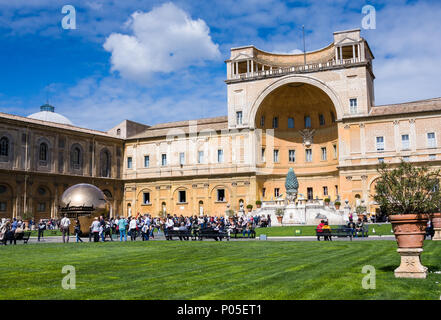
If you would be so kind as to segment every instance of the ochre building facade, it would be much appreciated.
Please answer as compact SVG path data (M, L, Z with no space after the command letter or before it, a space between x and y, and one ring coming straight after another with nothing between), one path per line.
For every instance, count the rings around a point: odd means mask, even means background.
M0 113L0 216L18 216L25 211L31 212L37 217L57 217L59 197L66 188L80 182L91 183L102 189L111 202L111 215L134 215L138 213L191 215L195 214L224 215L227 209L238 210L241 205L255 204L256 200L267 201L284 198L286 173L291 166L298 177L301 196L310 200L329 198L353 206L364 205L370 213L379 209L373 198L378 162L398 163L402 160L438 168L441 163L441 148L439 138L441 126L441 98L381 106L375 105L374 90L373 54L358 29L333 33L334 41L328 46L317 51L294 55L268 53L251 46L231 49L231 57L226 61L227 116L160 124L151 126L126 120L106 132L80 128L51 117L50 106L42 106L42 115L22 117Z

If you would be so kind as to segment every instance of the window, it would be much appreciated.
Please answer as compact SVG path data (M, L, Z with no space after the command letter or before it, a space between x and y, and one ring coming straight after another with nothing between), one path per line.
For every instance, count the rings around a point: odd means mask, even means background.
M144 156L144 166L145 168L149 168L149 166L150 160L148 155Z
M143 204L150 204L150 193L148 192L144 192L143 195Z
M265 117L263 116L261 116L260 123L261 127L263 128L265 125Z
M401 136L402 144L402 150L406 150L410 148L409 139L409 135L407 134Z
M351 99L350 100L350 113L352 114L356 114L357 112L357 99L355 98Z
M262 162L266 162L265 155L265 148L262 148L261 151L261 158Z
M289 162L295 162L295 150L289 150Z
M319 114L319 123L321 126L325 125L325 119L323 114Z
M47 157L48 147L46 143L41 143L40 145L39 156L39 160L42 161L47 161Z
M403 156L403 161L405 162L409 162L410 160L410 156Z
M279 197L280 195L280 188L274 188L274 195L275 197Z
M294 118L290 117L289 119L288 117L288 128L294 128Z
M335 185L335 190L337 196L338 194L338 185Z
M204 151L198 151L198 163L200 164L204 162Z
M330 112L331 118L332 123L335 123L336 119L335 120L335 115L332 111Z
M40 202L42 203L38 203L37 207L37 211L40 212L45 212L46 210L46 203L44 202Z
M384 151L384 137L382 136L378 136L380 137L376 137L376 147L377 151Z
M309 200L313 200L313 189L312 187L308 187L307 190L307 199Z
M280 162L279 161L279 150L275 149L277 150L274 150L273 158L273 162L276 163Z
M183 152L182 151L179 155L179 162L181 166L185 164L185 153Z
M132 169L132 157L128 157L127 160L127 167L128 169Z
M8 156L9 154L9 139L6 137L2 137L0 140L0 156Z
M186 191L182 190L180 191L179 192L179 203L186 203Z
M236 111L236 123L237 125L241 125L242 123L243 116L242 111L238 111L237 113Z
M162 154L161 157L161 164L162 166L166 166L167 164L167 154Z
M328 196L328 187L327 186L323 186L323 194L324 196Z
M322 147L321 150L321 159L322 161L326 161L327 159L327 152L326 147Z
M220 202L225 202L225 190L223 189L217 189L217 201Z
M306 162L312 162L312 149L306 149Z
M335 160L337 157L337 146L335 143L333 146L333 156Z
M436 160L436 155L434 154L430 154L429 156L429 160Z
M122 135L121 134L121 130L122 129L118 128L116 133L117 133L118 136Z
M218 163L223 163L224 159L223 155L223 151L222 149L218 149L217 157Z
M384 158L378 158L379 163L384 163Z
M278 117L274 117L273 120L273 127L274 129L278 128Z
M5 202L0 202L0 212L6 211L7 207L7 203Z
M266 188L262 188L262 196L264 199L266 192Z
M110 153L109 151L105 149L106 150L102 150L100 154L100 158L101 176L104 177L110 177L110 169L111 165L110 160Z
M81 163L81 151L79 147L75 147L73 150L73 157L72 161L75 166L79 166Z
M429 133L427 133L428 147L429 148L435 148L436 146L435 133L433 132Z
M305 116L304 119L304 124L305 128L311 128L311 120L310 116Z

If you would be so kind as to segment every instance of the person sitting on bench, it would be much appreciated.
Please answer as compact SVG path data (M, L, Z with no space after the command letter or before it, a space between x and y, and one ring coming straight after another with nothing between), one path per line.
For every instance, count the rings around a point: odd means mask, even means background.
M359 232L361 232L363 237L364 235L364 231L363 226L364 228L364 223L361 218L358 218L358 219L357 223L355 227L356 235L354 236L358 237Z
M319 225L318 225L316 229L317 235L317 240L320 241L321 232L322 234L323 232L323 227L325 224L324 222L326 221L322 220L321 221Z

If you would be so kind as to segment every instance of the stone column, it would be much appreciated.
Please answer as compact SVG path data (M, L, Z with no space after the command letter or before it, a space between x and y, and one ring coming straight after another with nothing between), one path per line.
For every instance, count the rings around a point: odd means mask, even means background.
M423 248L400 248L396 250L401 256L401 264L394 272L396 278L426 278L428 269L421 264L420 256L423 251Z

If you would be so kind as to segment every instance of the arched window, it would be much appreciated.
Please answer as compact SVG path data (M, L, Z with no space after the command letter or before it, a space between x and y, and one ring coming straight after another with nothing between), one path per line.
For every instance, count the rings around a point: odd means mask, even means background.
M80 165L81 154L81 150L77 147L75 147L73 153L73 164L78 165Z
M42 143L40 144L39 155L39 160L42 161L47 161L48 155L48 147L46 143Z
M103 150L101 153L100 158L101 177L110 177L110 154L108 150Z
M0 156L8 156L9 154L9 139L6 137L2 137L0 140Z

